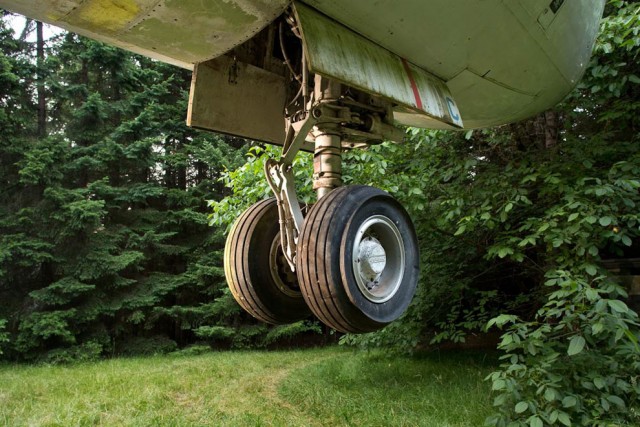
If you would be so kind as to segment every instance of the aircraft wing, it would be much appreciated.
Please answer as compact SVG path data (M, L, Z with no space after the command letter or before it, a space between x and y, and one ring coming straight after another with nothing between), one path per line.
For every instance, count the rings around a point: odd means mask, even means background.
M235 0L231 1L171 0L0 0L0 7L61 28L165 62L191 69L193 65L219 56L251 38L279 16L290 2L289 0Z

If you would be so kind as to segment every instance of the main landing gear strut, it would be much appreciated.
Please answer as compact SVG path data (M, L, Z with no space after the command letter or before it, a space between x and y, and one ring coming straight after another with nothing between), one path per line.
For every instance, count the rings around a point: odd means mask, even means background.
M358 185L342 186L342 153L344 149L363 147L386 139L398 141L402 138L391 124L392 116L390 108L373 100L351 95L351 90L316 74L312 94L303 93L301 109L287 118L287 132L281 159L266 162L265 175L276 197L256 203L240 216L228 237L225 249L225 274L234 297L244 309L259 320L274 324L295 322L313 314L328 326L342 332L360 333L378 330L399 317L407 308L415 292L419 273L419 258L417 240L411 220L401 205L389 194L376 188ZM301 149L314 151L314 186L319 200L304 215L295 192L292 160Z

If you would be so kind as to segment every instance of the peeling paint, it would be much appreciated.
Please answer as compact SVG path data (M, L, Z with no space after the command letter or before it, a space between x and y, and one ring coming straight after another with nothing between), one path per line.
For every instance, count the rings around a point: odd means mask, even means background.
M117 32L126 28L127 24L134 19L135 19L140 11L140 7L135 0L87 0L70 15L68 21L73 24L78 24L83 23L88 28L110 32Z
M259 27L258 18L245 10L235 1L217 1L206 4L200 0L169 0L164 2L162 7L154 8L145 19L132 28L123 36L125 40L145 46L154 50L161 50L164 54L173 55L183 55L187 54L195 59L210 56L211 48L215 47L221 53L235 46L240 38L254 26ZM199 31L185 31L185 28L197 28Z
M23 14L32 18L53 24L74 32L160 60L191 69L192 64L205 61L220 55L251 38L279 16L291 0L0 0L0 7Z

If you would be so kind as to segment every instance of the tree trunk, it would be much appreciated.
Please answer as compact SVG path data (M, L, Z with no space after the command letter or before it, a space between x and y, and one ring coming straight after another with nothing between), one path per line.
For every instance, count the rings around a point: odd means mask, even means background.
M47 112L45 88L45 73L44 66L45 58L44 47L43 24L39 20L36 24L37 42L36 48L37 56L37 69L36 73L37 87L38 109L37 131L38 137L42 138L46 136Z
M544 135L545 141L545 148L548 149L554 148L558 143L559 130L560 126L560 122L557 111L549 110L544 113L545 127L545 131Z
M177 184L179 189L184 191L187 187L187 166L180 164L177 169ZM186 136L182 135L181 139L178 143L176 152L180 154L184 151L185 141L185 137Z

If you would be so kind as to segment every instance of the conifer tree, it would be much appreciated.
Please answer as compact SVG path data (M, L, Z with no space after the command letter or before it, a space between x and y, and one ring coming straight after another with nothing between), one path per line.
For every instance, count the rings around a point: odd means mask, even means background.
M39 29L35 42L19 41L4 24L0 33L0 92L4 108L0 120L0 179L2 183L2 205L0 209L0 319L6 319L11 338L6 356L61 361L129 351L163 351L198 340L194 329L232 324L241 315L227 292L221 267L222 234L208 226L206 200L218 197L222 187L216 180L224 167L231 167L243 154L236 148L244 142L188 129L183 122L190 76L188 72L65 32L45 42Z

